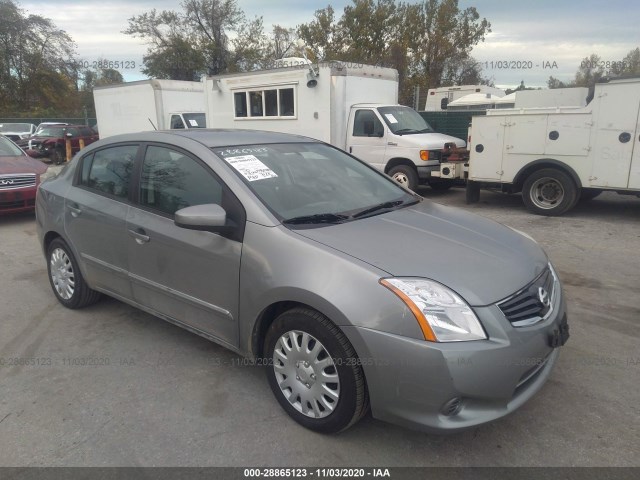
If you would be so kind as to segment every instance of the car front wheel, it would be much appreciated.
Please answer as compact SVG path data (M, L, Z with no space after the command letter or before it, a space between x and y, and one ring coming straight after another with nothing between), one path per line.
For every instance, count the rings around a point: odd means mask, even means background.
M62 239L58 238L53 240L49 246L47 253L48 275L54 293L59 302L66 307L72 309L82 308L96 302L100 297L99 293L89 288L83 278L76 261L67 244Z
M401 164L394 167L389 170L388 175L394 180L401 185L413 191L415 191L418 186L419 182L418 176L414 168L408 165Z
M297 422L307 428L324 433L334 433L346 429L361 419L368 410L368 399L363 370L354 350L345 335L322 314L305 308L296 308L283 313L271 324L265 340L265 356L269 384L280 405Z

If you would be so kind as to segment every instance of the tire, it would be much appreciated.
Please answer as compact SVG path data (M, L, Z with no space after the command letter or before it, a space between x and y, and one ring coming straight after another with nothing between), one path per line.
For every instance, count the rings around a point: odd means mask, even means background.
M472 181L468 181L466 187L465 198L466 196L466 204L470 204L479 202L480 196L480 186L476 183Z
M522 192L523 200L527 208L534 213L546 216L555 216L562 215L576 204L578 199L578 190L574 182L569 175L559 170L552 168L537 170L527 177L524 183Z
M415 168L408 165L401 164L391 168L388 173L389 176L398 183L407 188L413 191L415 191L419 185L418 176Z
M56 238L50 244L47 251L47 258L48 274L50 283L55 296L61 304L68 308L73 309L83 308L96 302L101 297L100 293L90 289L84 280L80 271L77 263L67 244L61 238Z
M51 160L54 165L58 165L62 164L65 160L65 156L62 151L62 150L58 148L54 148L51 154Z
M445 191L449 189L453 186L453 182L452 181L442 180L429 180L428 184L431 188L432 189L436 191Z
M344 334L322 314L306 308L296 308L281 314L271 325L266 336L264 354L269 384L277 400L290 417L306 428L323 433L334 433L347 429L358 421L367 413L369 405L364 373L353 348Z
M592 200L593 199L600 195L603 191L599 189L586 189L582 188L580 192L580 196L579 200L580 202Z

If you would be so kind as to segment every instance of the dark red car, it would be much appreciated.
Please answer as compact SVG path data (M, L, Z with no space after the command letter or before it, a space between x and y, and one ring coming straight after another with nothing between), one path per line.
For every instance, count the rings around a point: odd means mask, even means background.
M35 206L35 200L37 188L40 183L40 176L47 171L48 166L30 157L9 139L0 135L0 215L8 213L33 210Z
M53 164L60 164L64 162L66 158L66 140L69 139L71 143L72 156L80 150L80 140L83 139L85 147L100 138L90 127L83 125L46 125L39 126L34 135L16 143L29 155L36 158L49 158Z

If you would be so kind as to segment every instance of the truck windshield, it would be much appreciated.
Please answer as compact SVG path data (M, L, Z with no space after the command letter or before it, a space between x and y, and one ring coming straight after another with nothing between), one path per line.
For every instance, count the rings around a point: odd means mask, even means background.
M410 193L400 187L388 177L335 148L319 143L251 145L242 147L214 148L214 152L248 185L259 198L284 224L300 228L345 222L383 213L419 202L421 197Z
M204 113L184 113L183 116L188 128L206 128L206 121Z
M414 110L408 107L400 106L387 106L383 107L378 107L378 111L392 133L399 135L411 134L428 133L434 132L433 128Z
M29 133L31 130L31 124L25 123L7 123L3 124L0 124L0 132L23 133Z

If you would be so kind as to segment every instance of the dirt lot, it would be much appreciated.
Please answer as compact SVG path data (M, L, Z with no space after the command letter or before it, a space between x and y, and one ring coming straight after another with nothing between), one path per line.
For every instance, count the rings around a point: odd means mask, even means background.
M32 214L0 218L0 242L2 314L0 337L0 465L63 466L385 466L640 466L640 408L639 404L640 366L640 199L606 194L558 219L530 215L518 197L483 192L480 204L466 207L462 189L436 193L426 188L423 194L437 202L459 206L524 231L544 246L563 280L570 310L571 339L564 348L552 378L541 392L516 413L493 424L450 437L432 436L385 424L369 417L350 430L337 436L324 436L309 432L288 419L271 394L263 373L258 367L219 366L220 359L229 363L239 357L197 336L113 300L105 300L83 311L69 311L58 304L51 292Z

